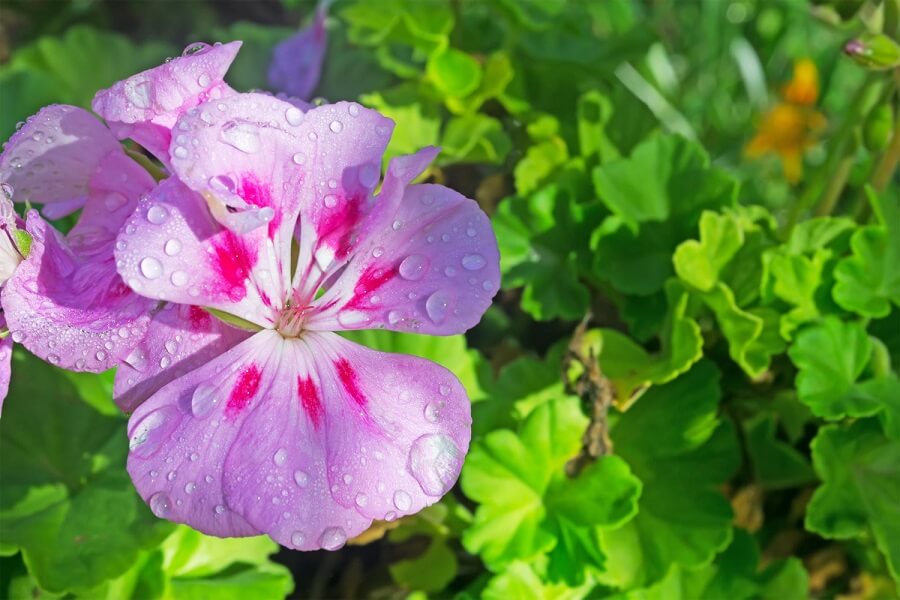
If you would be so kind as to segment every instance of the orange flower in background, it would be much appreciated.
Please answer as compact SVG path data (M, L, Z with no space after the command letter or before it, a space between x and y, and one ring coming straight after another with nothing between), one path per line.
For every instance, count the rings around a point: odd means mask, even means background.
M786 180L794 184L802 178L802 156L804 151L814 143L817 135L824 128L826 121L824 115L815 109L819 91L818 73L815 64L806 58L795 63L792 80L782 89L781 100L762 117L757 126L757 133L745 148L745 155L749 158L756 158L765 154L776 153L781 160Z

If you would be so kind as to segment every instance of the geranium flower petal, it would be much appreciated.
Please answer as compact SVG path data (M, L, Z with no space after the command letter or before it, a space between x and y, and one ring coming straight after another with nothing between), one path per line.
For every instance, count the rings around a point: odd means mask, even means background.
M138 408L129 425L132 447L128 468L141 494L158 515L210 533L236 535L234 525L220 526L219 521L234 514L284 545L300 549L335 549L368 527L373 519L391 519L415 512L436 501L451 488L458 475L470 438L469 402L461 383L445 368L420 358L374 352L325 332L287 341L273 331L264 331L162 389Z
M54 205L53 218L61 217L82 207L87 199L90 179L104 158L112 152L123 153L120 144L110 132L95 116L78 107L63 105L52 105L44 108L28 120L8 141L0 158L0 179L14 188L15 201Z
M141 199L137 208L126 223L116 243L115 257L119 272L126 283L137 293L154 299L214 308L240 317L263 327L271 325L284 297L284 268L276 262L280 255L275 250L263 227L241 236L223 227L212 217L204 199L174 177L161 182L150 194Z
M0 413L2 413L3 403L7 395L11 378L11 363L13 344L13 339L8 335L0 340ZM6 325L4 317L0 313L0 327L5 327Z
M111 253L82 255L66 239L42 219L35 210L27 216L27 230L33 238L29 257L20 264L3 289L2 303L13 340L21 343L33 353L47 361L71 370L99 372L111 368L127 355L145 333L150 320L149 312L156 302L133 294L118 277Z
M327 46L327 35L325 24L328 2L320 2L313 23L276 45L273 51L268 73L268 80L273 89L307 100L315 89L320 77Z
M255 535L263 532L248 524L241 515L228 507L223 491L223 480L227 455L235 444L247 414L273 396L278 397L290 389L290 382L279 379L278 361L281 348L278 333L263 330L214 359L167 385L137 408L129 422L128 432L130 449L127 468L139 493L158 517L179 523L186 523L205 533L222 537Z
M372 519L391 519L416 512L438 500L455 483L470 439L470 405L464 389L454 375L439 365L417 357L387 354L366 349L328 332L285 343L280 380L293 381L296 387L283 396L267 398L247 418L225 464L225 489L227 504L283 545L305 550L324 548L333 550L368 527Z
M428 157L421 154L393 161L376 204L380 209L366 225L366 234L343 273L316 302L306 328L314 330L381 328L441 335L461 333L477 323L500 287L499 252L489 219L475 202L448 188L433 184L405 185L423 169L422 159Z
M109 88L98 92L92 102L92 109L106 120L119 139L130 138L143 146L165 164L169 164L169 143L172 137L172 129L178 116L185 111L207 100L226 97L236 93L222 80L241 46L241 41L212 46L200 43L189 45L182 56L118 82Z
M249 336L245 331L229 326L198 306L168 304L154 315L146 335L118 367L114 387L114 400L124 412L129 413L165 385L213 359Z

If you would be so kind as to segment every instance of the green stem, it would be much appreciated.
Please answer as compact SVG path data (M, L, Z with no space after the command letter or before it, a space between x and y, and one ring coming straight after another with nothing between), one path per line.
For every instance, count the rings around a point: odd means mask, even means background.
M900 121L900 110L895 117L895 125L890 144L882 157L871 178L870 182L876 191L883 191L893 175L896 171L898 163L900 160Z
M873 97L877 99L877 89L881 83L881 78L876 74L869 74L852 99L845 117L839 128L831 140L829 156L820 172L827 175L833 180L837 174L840 162L848 155L848 145L851 140L854 129L863 121L872 104ZM831 194L837 193L839 195L844 185L837 186L838 182L829 182L823 187L816 184L809 185L802 196L791 207L787 222L781 236L786 239L804 211L813 205L816 198L820 194L820 190L836 187L836 191L832 189Z
M845 187L855 161L853 154L848 154L839 162L836 170L829 179L827 183L821 199L815 210L816 216L827 216L831 214L837 204L842 192Z
M139 151L130 149L126 149L126 153L139 164L158 182L167 177L166 173L143 153Z

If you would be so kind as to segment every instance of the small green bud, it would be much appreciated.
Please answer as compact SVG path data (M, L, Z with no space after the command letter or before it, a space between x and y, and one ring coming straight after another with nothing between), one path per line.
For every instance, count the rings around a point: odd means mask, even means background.
M889 144L891 140L894 127L894 113L890 105L885 104L874 107L866 119L863 128L863 139L866 147L873 152L879 152L884 150Z
M886 70L900 66L900 45L887 35L881 34L866 33L857 38L850 41L844 46L844 52L859 65L867 69L876 70Z
M22 257L26 259L29 257L32 244L32 236L27 231L17 229L12 233L18 250Z

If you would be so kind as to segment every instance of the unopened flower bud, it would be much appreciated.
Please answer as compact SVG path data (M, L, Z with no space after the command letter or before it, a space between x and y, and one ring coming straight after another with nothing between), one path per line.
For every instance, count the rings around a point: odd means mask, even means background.
M848 42L844 47L844 52L859 65L865 68L875 70L886 70L900 66L900 45L887 35L867 33Z

